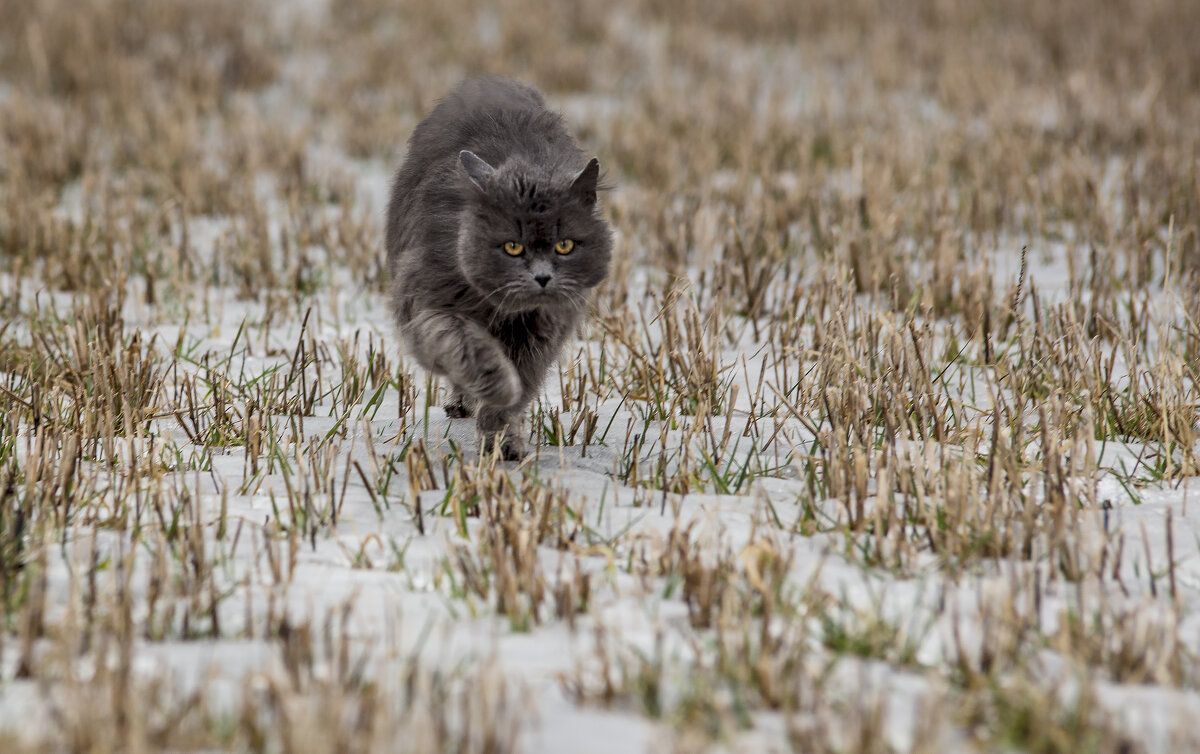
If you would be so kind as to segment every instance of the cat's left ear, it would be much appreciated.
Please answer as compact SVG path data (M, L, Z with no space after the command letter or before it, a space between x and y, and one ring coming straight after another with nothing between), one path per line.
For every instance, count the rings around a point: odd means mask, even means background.
M495 168L472 152L468 150L462 150L459 155L461 163L469 179L481 190L495 172Z
M571 188L571 193L582 201L585 205L590 206L595 205L597 198L597 191L600 169L598 158L593 157L574 179Z

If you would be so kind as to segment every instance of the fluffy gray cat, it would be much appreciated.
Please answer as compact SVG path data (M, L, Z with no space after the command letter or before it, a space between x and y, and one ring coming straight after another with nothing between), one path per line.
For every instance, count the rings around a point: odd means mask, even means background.
M558 114L549 111L537 90L505 78L485 77L462 82L414 129L406 158L396 175L388 208L386 238L393 310L406 346L424 368L447 379L453 390L444 408L449 417L477 416L477 429L488 452L498 445L506 461L523 456L521 419L567 339L573 335L585 313L590 291L607 277L611 254L611 229L597 207L599 162L587 159Z

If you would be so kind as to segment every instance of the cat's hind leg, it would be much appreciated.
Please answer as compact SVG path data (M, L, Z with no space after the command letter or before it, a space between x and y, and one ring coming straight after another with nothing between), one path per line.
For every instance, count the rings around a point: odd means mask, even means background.
M424 311L416 314L401 330L417 359L425 368L445 376L455 388L455 395L467 398L461 403L465 407L470 402L492 407L511 407L522 399L522 384L515 366L502 345L481 325L462 315L435 311Z
M472 416L473 412L471 402L464 392L464 391L457 387L453 387L450 395L447 401L443 406L445 413L448 418L467 418Z

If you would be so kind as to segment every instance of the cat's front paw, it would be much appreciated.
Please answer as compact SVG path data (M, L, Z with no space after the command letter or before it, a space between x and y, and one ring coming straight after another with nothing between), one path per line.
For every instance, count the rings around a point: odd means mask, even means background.
M526 454L524 444L520 439L506 436L488 434L484 440L484 452L490 454L496 452L497 441L499 445L499 451L502 461L520 461Z
M476 382L474 393L484 405L499 407L508 407L513 406L521 400L523 389L519 375L514 365L508 359L504 358L482 372Z

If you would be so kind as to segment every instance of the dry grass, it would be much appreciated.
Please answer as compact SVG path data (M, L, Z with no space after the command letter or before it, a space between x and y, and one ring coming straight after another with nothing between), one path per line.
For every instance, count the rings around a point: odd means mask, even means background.
M582 710L600 706L652 723L680 751L757 745L756 730L776 730L773 746L804 751L1179 751L1196 742L1188 728L1149 730L1118 701L1136 683L1193 710L1200 690L1196 540L1186 494L1200 468L1200 5L1179 1L948 3L621 0L554 4L335 0L306 9L252 0L0 0L0 691L29 697L39 723L8 724L0 748L16 751L388 751L402 738L413 750L507 752L537 741L539 697L548 687ZM528 419L537 457L516 468L482 456L439 417L438 386L400 354L385 311L379 198L413 125L455 80L478 71L517 76L543 88L621 187L608 198L621 252L585 335ZM377 597L431 614L427 637L486 625L500 652L461 657L376 630L381 619L356 616ZM547 677L515 679L503 647L566 633L577 649ZM241 674L148 660L197 646L243 648L263 662ZM619 618L638 611L654 617L649 632Z

